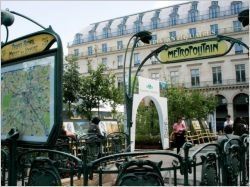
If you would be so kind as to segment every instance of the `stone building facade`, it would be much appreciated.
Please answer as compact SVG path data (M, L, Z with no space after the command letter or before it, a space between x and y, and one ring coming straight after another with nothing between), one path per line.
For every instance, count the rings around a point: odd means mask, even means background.
M228 36L242 41L248 45L249 43L249 26L243 28L238 19L238 13L249 8L248 0L240 1L222 0L220 1L190 1L185 3L137 13L94 23L85 28L75 35L73 42L68 42L68 52L69 56L78 56L78 63L80 67L80 72L84 74L88 74L88 64L95 68L101 63L106 65L107 71L111 71L116 74L118 87L123 84L123 67L124 55L127 43L131 36L137 32L144 30L151 31L153 37L151 43L147 45L139 43L135 50L132 73L135 73L138 66L147 55L153 50L164 44L171 45L179 43L214 37L218 34ZM244 117L248 123L249 117L249 54L247 49L242 46L235 44L229 53L222 57L175 63L160 64L154 57L147 61L140 72L140 76L159 80L167 82L167 86L182 86L191 89L197 89L212 93L219 98L220 103L216 110L216 115L217 123L222 124L227 114L231 115L234 120L237 117Z

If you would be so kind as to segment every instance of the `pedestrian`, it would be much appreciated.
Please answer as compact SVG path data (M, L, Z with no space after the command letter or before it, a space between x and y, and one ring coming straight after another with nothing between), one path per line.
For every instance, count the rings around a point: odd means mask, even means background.
M100 138L105 138L106 136L106 125L101 121L99 117L94 117L91 122L88 130L89 133L93 133L97 135Z
M185 142L185 136L186 128L185 123L182 122L183 118L178 116L176 124L175 122L173 126L174 134L174 139L175 145L177 148L177 154L179 153L180 149L183 145Z
M224 128L228 125L234 126L233 125L233 120L231 120L231 116L229 115L226 116L226 121L224 123Z
M240 136L244 134L248 134L248 131L247 126L245 122L242 117L237 117L234 121L233 127L234 135L236 135Z

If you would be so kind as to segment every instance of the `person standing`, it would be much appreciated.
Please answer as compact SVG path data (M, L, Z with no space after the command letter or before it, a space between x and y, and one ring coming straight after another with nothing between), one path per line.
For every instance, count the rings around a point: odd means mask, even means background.
M105 138L107 133L106 126L99 118L100 117L94 117L92 120L88 130L89 133L93 133L97 135L98 135L99 138Z
M175 122L173 126L173 127L175 139L175 144L177 148L177 154L179 153L180 149L183 145L185 142L185 135L186 127L184 122L183 124L182 117L178 117L177 120L176 124Z
M226 116L226 121L224 123L224 129L227 125L231 125L233 128L233 120L231 120L231 116L229 115Z

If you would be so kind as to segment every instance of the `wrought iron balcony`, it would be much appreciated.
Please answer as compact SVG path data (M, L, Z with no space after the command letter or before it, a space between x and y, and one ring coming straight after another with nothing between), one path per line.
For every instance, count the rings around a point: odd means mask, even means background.
M230 86L245 85L249 85L249 80L247 77L247 79L240 81L235 80L237 79L225 79L220 83L215 83L212 81L202 81L198 84L194 85L193 86L191 82L177 83L169 84L168 87L176 87L193 88L208 88L217 87Z
M93 51L92 55L89 55L87 50L79 54L78 57L94 56L95 55L102 54L106 53L113 52L123 51L125 49L118 49L117 46L107 47L107 52L103 52L102 49L97 49L93 50ZM226 34L234 33L245 32L249 30L249 28L247 27L235 30L235 28L233 27L229 27L225 28L221 28L217 30L217 34L225 35ZM176 40L171 40L169 37L169 41L167 37L163 40L159 40L158 39L157 44L170 43L178 41L182 41L192 39L196 39L194 38L188 37L190 38L179 36L177 34ZM197 33L197 38L199 37L199 33L202 35L203 32L206 32L206 36L211 36L215 34L208 31L201 31ZM137 47L143 47L144 45L145 44L141 44ZM69 54L69 56L75 55L73 54ZM153 45L157 45L155 44L150 44Z
M157 26L155 25L153 26L151 22L146 22L145 25L140 28L141 32L143 30L153 30L158 29L171 27L183 24L193 23L201 21L207 21L205 20L224 18L226 17L235 15L236 16L239 14L235 12L234 12L230 9L222 11L221 11L216 14L216 16L213 16L207 13L208 11L205 13L195 17L195 22L194 22L187 18L189 17L182 18L177 20L175 25L172 23L169 18L165 19L162 20L162 22L157 24ZM106 34L97 34L94 38L92 37L85 37L82 39L74 40L73 42L69 42L68 45L68 47L94 41L104 39L120 36L131 34L133 34L137 32L131 25L127 25L127 28L131 28L133 29L128 29L123 31L122 33L120 32L113 32ZM250 7L242 7L239 11L240 13L240 11L248 9Z

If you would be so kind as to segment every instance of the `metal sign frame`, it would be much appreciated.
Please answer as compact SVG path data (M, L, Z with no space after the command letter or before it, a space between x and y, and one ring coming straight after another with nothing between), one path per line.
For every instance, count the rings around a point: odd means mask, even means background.
M238 44L242 45L247 49L249 50L248 46L244 43L239 40L229 37L220 35L216 35L216 37L205 39L200 40L196 40L189 42L184 42L169 46L167 45L165 45L165 49L164 49L158 52L160 53L155 54L156 59L161 63L165 64L170 63L175 63L189 61L204 59L214 58L216 57L220 57L225 55L230 52L234 44L238 43ZM204 42L208 42L211 41L216 41L221 42L219 41L224 41L228 42L230 46L228 48L224 53L217 55L213 55L200 57L188 58L188 57L184 59L174 60L165 62L159 59L159 55L162 51L167 50L168 50L171 48L173 48L185 45L190 45L199 43Z
M22 146L37 147L49 147L54 145L59 134L62 124L62 84L63 62L63 54L62 43L59 35L50 27L47 29L26 35L8 42L3 44L1 47L1 49L10 44L35 36L43 34L47 34L52 36L55 38L49 42L46 48L39 52L7 61L1 62L2 68L23 63L25 61L37 60L45 58L50 56L54 56L54 97L53 95L54 101L54 118L53 125L46 141L42 142L17 140L18 145ZM52 44L57 44L57 46L51 49ZM7 141L2 139L2 143L4 143ZM10 127L10 131L11 129L13 127Z

